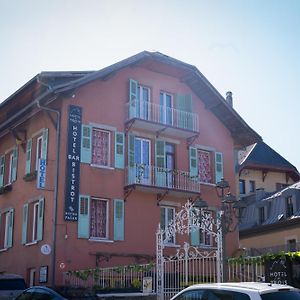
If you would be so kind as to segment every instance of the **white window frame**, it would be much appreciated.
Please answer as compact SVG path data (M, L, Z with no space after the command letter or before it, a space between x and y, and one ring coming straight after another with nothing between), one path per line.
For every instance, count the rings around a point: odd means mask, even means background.
M36 137L36 155L35 170L38 170L39 160L41 158L43 143L43 135Z
M12 177L13 167L13 163L14 159L13 152L9 153L9 173L8 180L8 184L11 184L12 182Z
M108 134L108 164L106 165L101 165L95 164L91 162L91 165L91 166L101 168L111 168L111 138L112 132L109 130L103 129L98 127L92 126L91 131L91 151L93 151L93 132L94 130L103 132L107 132ZM91 155L91 161L93 160L93 152Z
M143 118L142 119L149 119L149 117L150 111L148 106L146 107L147 111L146 113L144 104L147 102L150 103L151 101L151 90L149 87L142 85L139 84L138 87L138 93L139 111L139 116ZM148 94L148 101L146 101L143 97L143 90L147 90ZM146 117L147 115L147 118Z
M211 233L213 229L213 225L211 223L210 225L209 232L204 231L203 232L201 228L199 228L199 237L200 242L199 246L204 247L212 247L213 245L213 235ZM204 211L203 213L208 215L211 219L212 216L212 213L208 211ZM209 242L207 245L205 242L205 234L207 234L209 238ZM200 236L202 236L202 240L200 237Z
M164 124L168 124L167 121L167 108L170 108L171 110L171 124L169 125L173 125L174 123L174 110L173 112L174 106L174 99L173 94L169 93L165 91L160 91L160 95L164 96L163 97L163 105L162 103L163 109L163 117L162 121ZM166 102L166 96L170 96L171 98L171 107L167 107Z
M165 211L165 218L164 223L165 221L165 228L162 228L164 231L165 229L168 225L168 219L169 209L173 211L173 219L174 219L176 211L174 207L170 206L160 206L160 209L164 209ZM168 242L163 241L164 243L164 245L175 245L176 243L176 233L173 238L173 241L166 241ZM164 240L164 237L163 238Z
M12 212L8 211L5 211L2 215L2 217L5 217L5 224L4 235L3 248L1 249L7 249L8 247L8 232L10 217L10 213Z
M90 204L90 213L91 211L92 201L96 200L97 201L105 201L106 203L106 237L95 237L91 236L91 231L89 226L89 239L92 240L100 240L98 241L108 240L109 234L109 199L95 197L91 197ZM91 225L91 213L89 217L90 227Z
M138 140L140 141L141 146L140 150L141 156L142 159L143 157L143 143L144 141L148 143L148 150L149 148L148 159L149 163L148 168L148 178L142 178L142 182L140 183L144 183L147 184L151 182L152 171L151 168L151 140L146 138L140 137L135 137L135 141ZM137 162L134 156L134 163L136 164ZM135 147L136 147L135 145L137 144L134 144L134 151L136 154Z
M39 202L39 201L32 203L33 207L33 211L32 230L31 242L37 242L37 229L38 223L37 225L38 219Z

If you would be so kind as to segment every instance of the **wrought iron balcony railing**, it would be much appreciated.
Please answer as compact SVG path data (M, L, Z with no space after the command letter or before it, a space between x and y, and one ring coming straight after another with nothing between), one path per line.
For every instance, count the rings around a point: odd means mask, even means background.
M134 119L138 119L147 121L172 127L191 131L199 133L199 119L198 114L185 111L174 108L167 107L147 101L134 100L126 104L126 108L128 112L128 117L127 121Z
M174 190L185 191L195 193L200 193L200 184L197 177L191 177L189 172L173 169L162 168L143 164L135 164L132 166L126 166L126 180L125 185L137 185L155 187L162 188L166 188L169 190Z

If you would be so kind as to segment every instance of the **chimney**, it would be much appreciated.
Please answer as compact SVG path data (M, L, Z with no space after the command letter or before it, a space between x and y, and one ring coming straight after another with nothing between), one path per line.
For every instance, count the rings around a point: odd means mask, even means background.
M226 101L232 108L233 106L233 104L232 93L233 92L230 91L226 92Z

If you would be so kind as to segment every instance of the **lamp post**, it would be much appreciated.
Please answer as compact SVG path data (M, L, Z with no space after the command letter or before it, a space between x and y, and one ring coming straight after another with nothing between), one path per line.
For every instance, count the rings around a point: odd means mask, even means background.
M223 275L223 281L227 281L228 277L227 274L226 243L226 237L227 233L235 231L239 223L242 216L242 211L245 206L244 201L238 201L234 195L230 191L230 186L228 182L223 178L222 178L220 182L216 183L216 190L217 194L221 201L221 209L222 213L221 222L221 228L223 237L222 240L223 255L222 259Z

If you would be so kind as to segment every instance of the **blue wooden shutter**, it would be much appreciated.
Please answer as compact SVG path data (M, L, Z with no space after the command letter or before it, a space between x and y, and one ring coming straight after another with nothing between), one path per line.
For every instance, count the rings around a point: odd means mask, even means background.
M26 149L26 157L25 174L26 174L30 173L31 169L31 164L32 148L32 138L31 138L27 140Z
M124 138L124 133L120 132L116 132L115 135L115 168L125 169L124 168L124 142L125 136Z
M200 230L195 227L193 228L192 229L192 230L190 234L191 238L191 245L194 246L199 246L200 244Z
M114 240L124 241L124 200L120 199L114 199Z
M0 186L1 188L4 184L4 178L5 162L5 155L1 155L3 156L0 156Z
M39 199L38 210L37 229L37 240L39 241L43 239L43 233L44 215L44 198L40 198L42 199Z
M138 82L132 79L130 79L129 82L129 119L137 117L138 91Z
M28 203L27 203L25 204L24 204L23 208L23 212L22 229L22 244L26 244L27 240L27 234L28 218Z
M79 198L79 208L78 213L79 211L78 218L78 238L89 238L89 231L90 223L89 225L90 219L90 196L82 195L80 195Z
M216 152L215 155L215 177L216 183L220 182L223 177L224 177L223 172L223 154L220 152Z
M17 175L17 169L18 153L18 149L16 146L13 150L12 168L11 182L16 181Z
M82 132L81 141L81 162L90 164L91 162L91 157L92 139L92 127L88 125L82 125L82 129L81 134Z
M166 171L165 152L165 142L161 140L156 140L155 151L155 167L156 173L155 171L156 179L156 184L160 186L165 186L166 184L166 179L167 175Z
M48 128L44 128L46 129L43 129L42 141L42 145L41 158L47 160L47 156L48 140Z
M128 137L128 184L130 184L135 183L136 172L135 159L135 136L131 134L129 134Z
M7 242L7 246L8 248L12 247L13 243L13 232L14 216L14 209L10 209L9 214L8 229L7 234L8 232Z
M197 152L197 148L193 147L189 147L189 160L190 176L193 178L197 179L198 175L198 165Z

